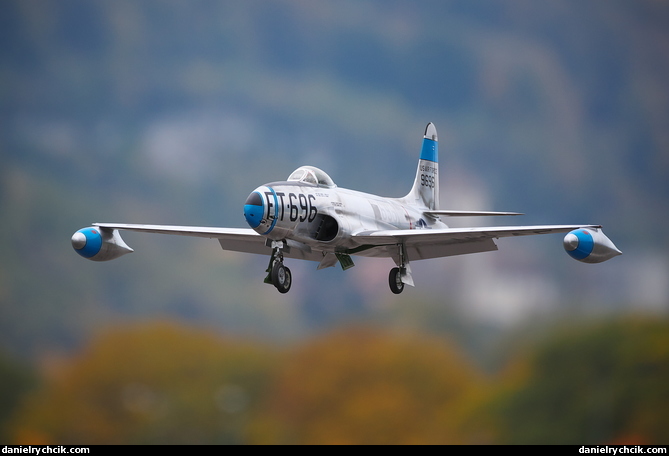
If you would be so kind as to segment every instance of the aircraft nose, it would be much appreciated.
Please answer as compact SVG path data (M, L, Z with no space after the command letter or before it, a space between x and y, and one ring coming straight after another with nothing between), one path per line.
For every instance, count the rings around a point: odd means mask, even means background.
M262 196L255 190L254 192L250 194L245 203L244 208L244 215L247 222L251 228L256 229L261 223L263 219L264 213L264 206Z

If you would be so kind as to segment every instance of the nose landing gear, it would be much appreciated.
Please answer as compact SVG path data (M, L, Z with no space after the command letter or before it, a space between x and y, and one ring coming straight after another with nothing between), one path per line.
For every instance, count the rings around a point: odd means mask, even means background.
M272 283L277 289L280 293L285 294L290 290L292 282L292 276L291 272L289 268L285 267L281 261L276 261L272 267L271 276Z
M292 275L290 269L283 265L283 254L281 248L283 247L278 243L273 243L273 252L268 267L266 271L268 274L264 281L266 283L274 285L280 293L285 294L290 290L292 283Z

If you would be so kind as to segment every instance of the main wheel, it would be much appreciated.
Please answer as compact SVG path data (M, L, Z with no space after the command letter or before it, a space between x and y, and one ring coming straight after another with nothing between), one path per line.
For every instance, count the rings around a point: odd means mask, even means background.
M395 267L396 268L391 269L389 276L389 283L391 291L395 294L401 294L404 288L404 284L401 279L401 274L399 268Z
M277 262L272 269L272 283L277 289L281 294L286 293L290 290L292 282L292 275L289 268L285 267L283 263Z

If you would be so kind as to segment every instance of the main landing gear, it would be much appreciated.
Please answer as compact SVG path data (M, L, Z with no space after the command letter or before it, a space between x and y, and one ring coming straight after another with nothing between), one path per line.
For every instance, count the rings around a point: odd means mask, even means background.
M391 270L389 276L389 284L391 291L395 294L400 294L404 289L404 283L402 282L400 268L396 267Z
M411 274L411 270L405 248L403 244L398 244L398 253L395 260L398 267L391 269L389 276L389 284L391 291L395 294L400 294L404 289L405 284L412 286L415 286Z
M278 243L275 243L268 267L266 271L268 274L264 282L274 285L280 293L285 294L290 290L292 283L292 275L290 269L283 265L283 255L281 247Z
M273 285L280 293L285 294L290 290L292 283L292 275L290 269L283 264L283 250L286 246L283 241L271 241L272 253L267 270L267 275L264 282ZM395 259L397 267L391 269L389 276L389 285L391 290L394 294L398 294L402 293L406 285L414 286L409 263L403 244L398 244L398 253ZM348 268L352 267L352 262L346 254ZM346 268L342 262L342 267ZM341 263L341 258L338 257Z

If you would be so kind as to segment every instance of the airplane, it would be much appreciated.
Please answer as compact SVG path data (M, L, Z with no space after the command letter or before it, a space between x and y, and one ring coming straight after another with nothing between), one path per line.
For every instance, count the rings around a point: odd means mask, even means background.
M338 187L327 173L313 166L300 166L284 181L268 183L253 190L245 201L243 213L249 228L232 228L108 223L95 223L74 233L71 239L72 246L79 255L93 261L110 261L133 251L120 236L119 230L210 238L217 239L224 250L270 255L264 282L275 286L280 293L288 293L293 281L290 269L284 265L284 258L316 261L318 270L340 264L344 271L354 266L352 256L393 258L396 266L389 272L389 287L394 294L400 294L406 285L415 286L410 265L412 261L498 250L494 240L498 238L553 233L567 233L563 240L564 249L573 259L587 263L601 263L622 253L603 232L600 225L552 225L449 228L439 217L478 216L509 216L524 215L515 212L465 211L443 210L439 208L438 136L434 123L428 123L424 132L418 165L413 184L408 194L400 198L389 198Z

